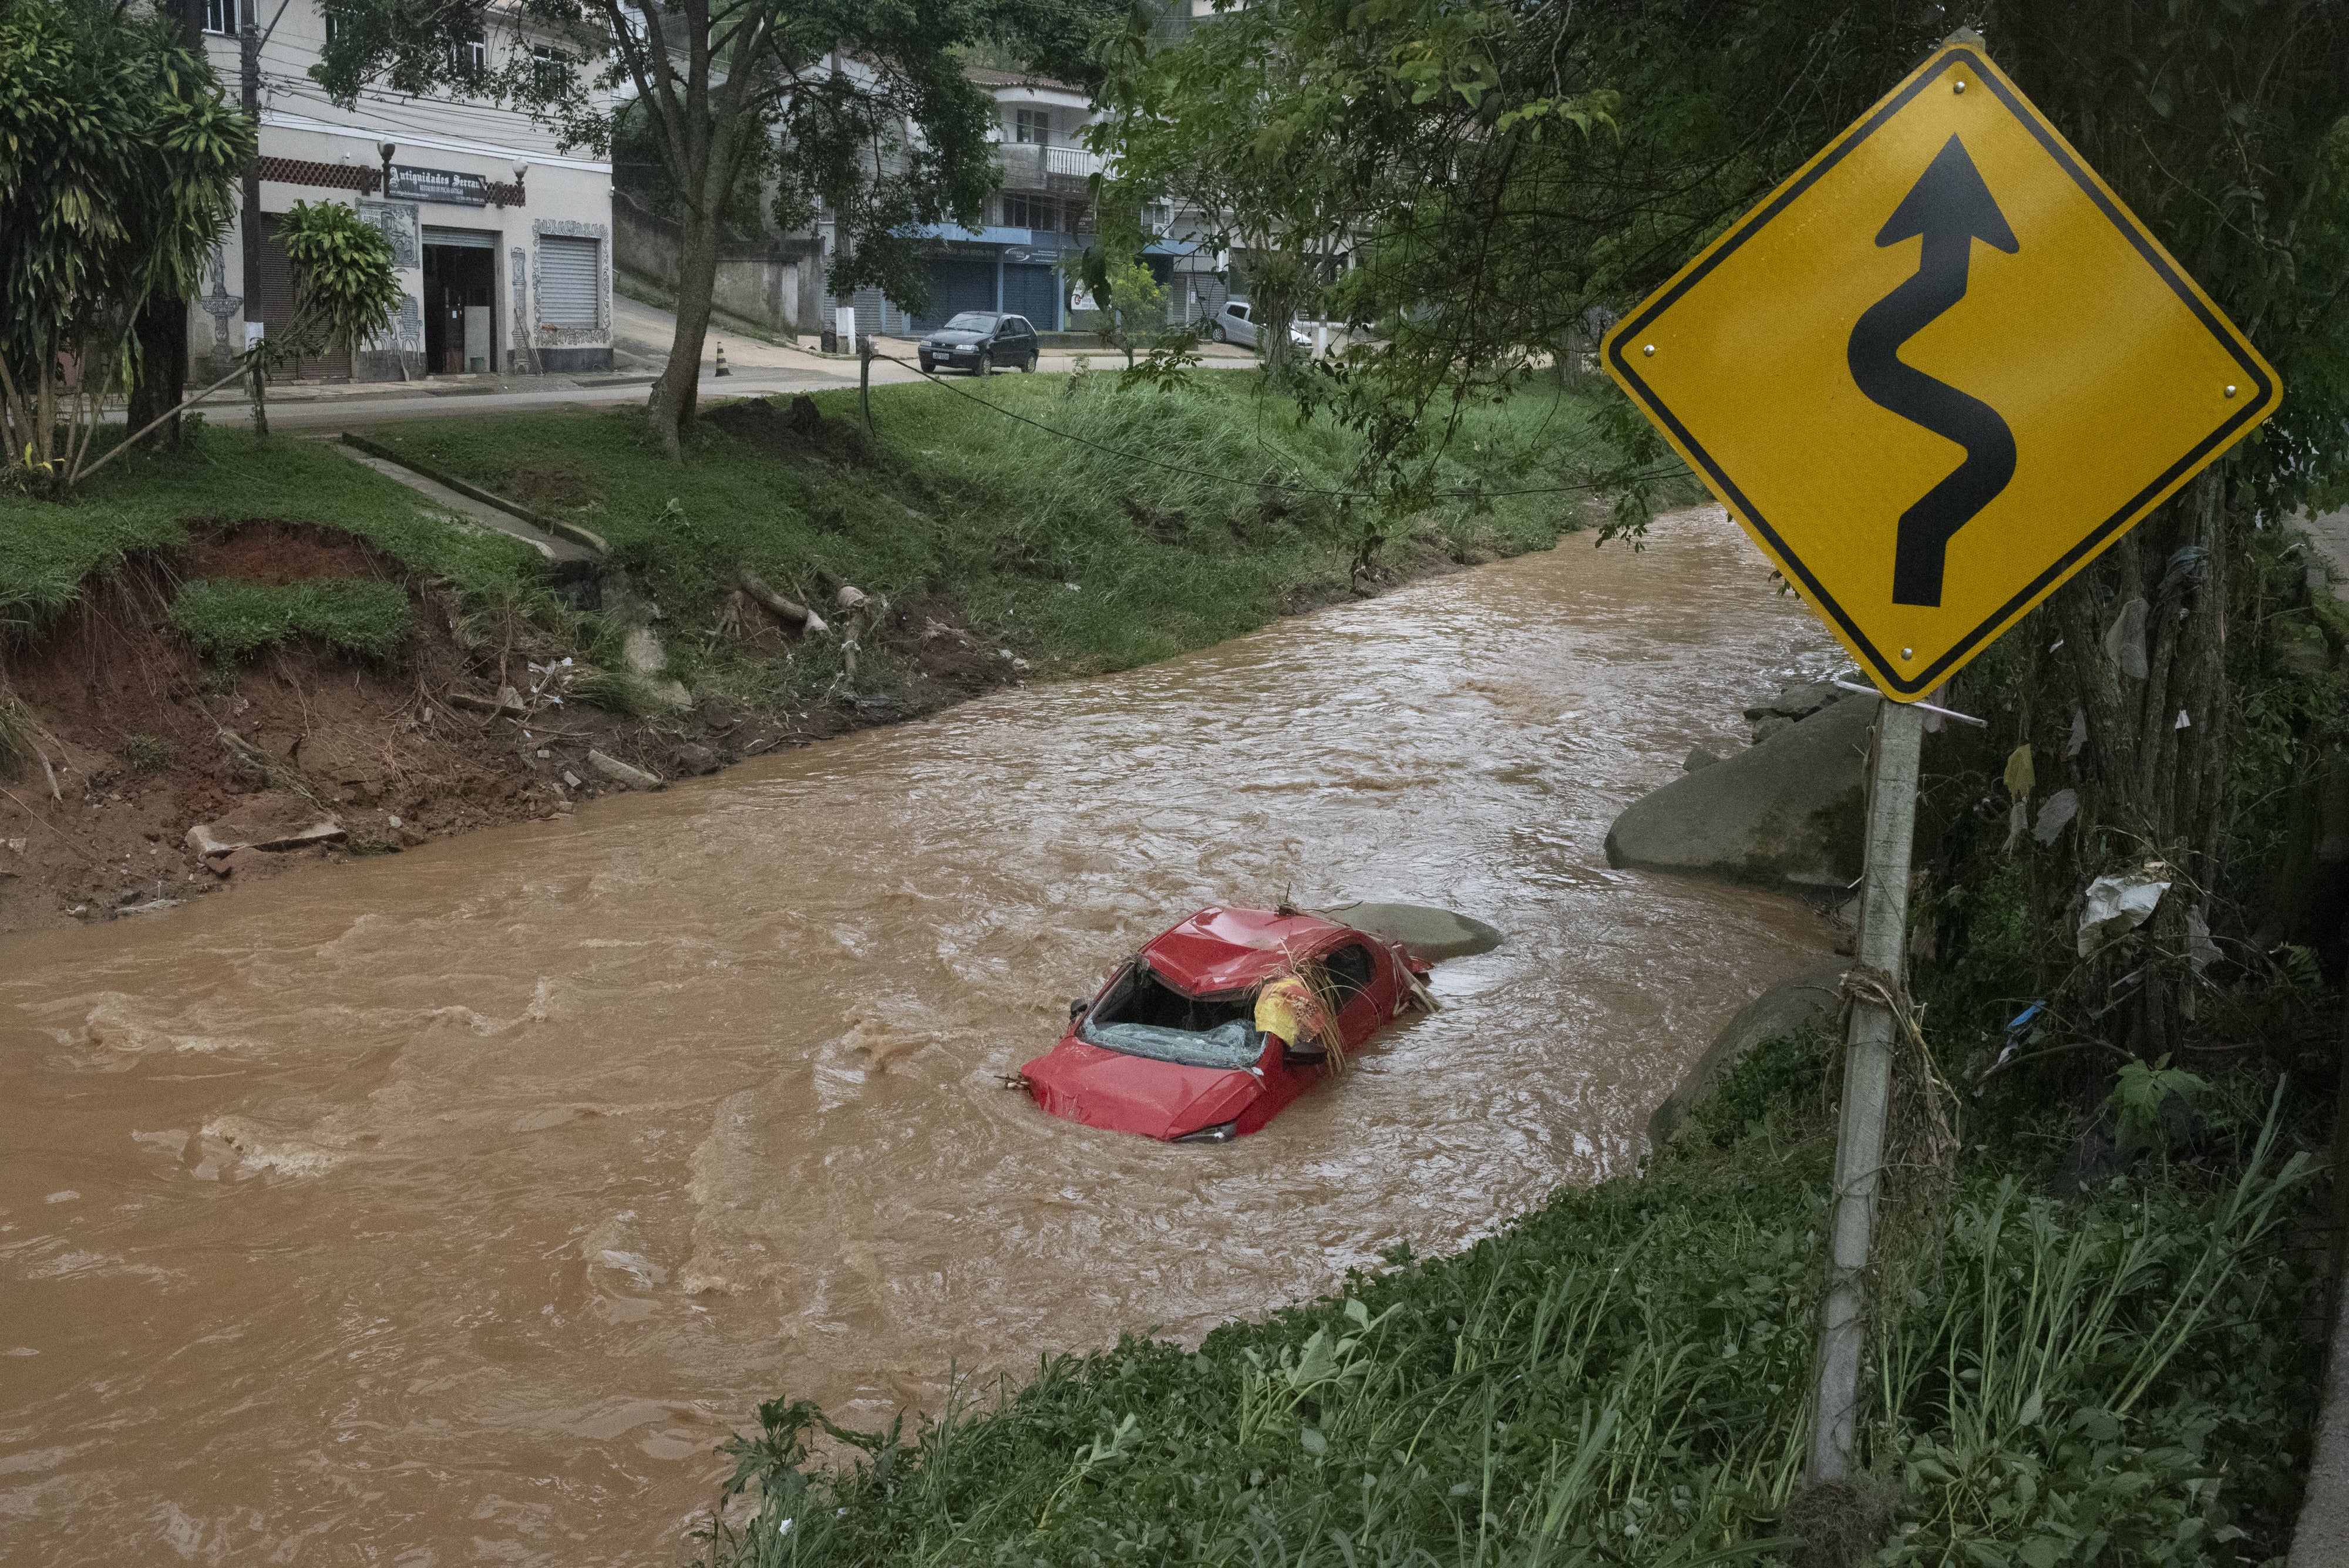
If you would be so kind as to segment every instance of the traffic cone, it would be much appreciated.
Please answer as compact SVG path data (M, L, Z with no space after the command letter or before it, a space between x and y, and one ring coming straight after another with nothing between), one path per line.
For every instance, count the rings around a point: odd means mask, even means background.
M717 348L715 376L723 377L730 374L727 362L724 347L721 341Z

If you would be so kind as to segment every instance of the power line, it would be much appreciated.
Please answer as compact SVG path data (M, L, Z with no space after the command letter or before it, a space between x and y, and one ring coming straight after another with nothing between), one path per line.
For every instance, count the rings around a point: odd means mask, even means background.
M891 355L875 353L873 358L906 368L936 386L1005 416L1049 433L1131 462L1192 477L1257 490L1268 489L1345 498L1378 499L1378 493L1268 482L1253 482L1177 464L1113 447L1074 432L1061 430L969 393L934 374ZM1495 491L1455 489L1435 493L1444 498L1460 500L1490 500L1526 495L1589 492L1608 488L1599 481L1576 483ZM1625 483L1671 476L1672 469L1658 468L1626 476Z

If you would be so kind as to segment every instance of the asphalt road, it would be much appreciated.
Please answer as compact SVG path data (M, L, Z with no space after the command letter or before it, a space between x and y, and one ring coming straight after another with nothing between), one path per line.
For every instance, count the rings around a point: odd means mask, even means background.
M268 406L272 430L330 429L495 412L585 411L643 403L666 358L674 329L673 315L624 296L614 296L616 360L623 367L608 374L576 377L448 377L410 384L369 384L349 387L291 387L274 390ZM706 340L699 388L703 400L807 392L857 385L856 361L713 331ZM243 417L245 402L233 386L202 405L212 420L223 425ZM1212 369L1244 369L1257 362L1251 352L1215 344L1203 350L1203 365ZM918 370L878 360L872 369L874 385L898 385L921 379ZM1040 358L1042 371L1068 371L1081 351L1047 349ZM882 351L912 361L916 347L909 341L882 339ZM1094 350L1088 357L1106 368L1120 361L1109 350ZM716 375L716 353L724 345L730 374Z

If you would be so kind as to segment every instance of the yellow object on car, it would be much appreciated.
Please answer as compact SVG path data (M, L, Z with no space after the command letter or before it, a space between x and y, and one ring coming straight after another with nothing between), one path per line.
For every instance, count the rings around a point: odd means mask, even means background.
M1267 984L1257 996L1253 1021L1257 1031L1278 1037L1291 1048L1302 1049L1322 1039L1330 1023L1323 1002L1303 978L1290 974Z

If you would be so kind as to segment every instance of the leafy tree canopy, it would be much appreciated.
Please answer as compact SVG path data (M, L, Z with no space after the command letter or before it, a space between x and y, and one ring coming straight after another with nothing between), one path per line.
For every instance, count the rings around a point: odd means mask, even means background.
M1573 354L1885 92L1961 22L1980 25L1993 55L2275 361L2289 389L2283 412L2238 472L2270 510L2344 484L2338 435L2349 415L2349 320L2340 279L2348 275L2349 13L2328 0L2086 0L2057 6L2012 0L1965 12L1934 0L1647 0L1523 5L1498 0L1261 0L1196 27L1174 48L1157 48L1141 18L1103 50L1112 116L1102 140L1123 154L1122 182L1175 194L1206 217L1207 240L1246 247L1251 296L1282 314L1317 304L1368 329L1376 345L1351 352L1346 379L1307 387L1334 415L1372 432L1391 485L1408 499L1451 423L1428 415L1523 383L1537 359ZM1633 475L1661 451L1619 403L1626 525L1646 515Z
M152 296L193 293L202 263L234 212L236 175L255 149L253 123L229 101L202 52L190 47L176 18L150 6L120 7L85 0L16 0L0 7L0 407L8 462L37 471L51 483L70 483L107 397L124 381L130 321ZM78 355L81 392L62 448L52 376L57 354Z
M771 191L771 216L784 230L807 226L822 210L836 222L840 241L828 278L836 294L875 284L909 306L924 304L923 231L940 223L977 224L996 181L990 149L997 108L964 74L964 47L1012 47L1046 69L1080 67L1105 0L673 0L640 6L625 0L521 0L512 6L461 0L419 7L403 0L336 0L337 28L315 75L342 102L373 80L409 95L452 89L499 98L555 128L565 144L608 154L624 119L623 144L649 150L673 202L681 236L678 322L669 369L653 396L654 423L673 450L693 411L694 376L708 323L719 226L740 202L746 170ZM497 27L507 36L492 64L475 66L467 45Z

